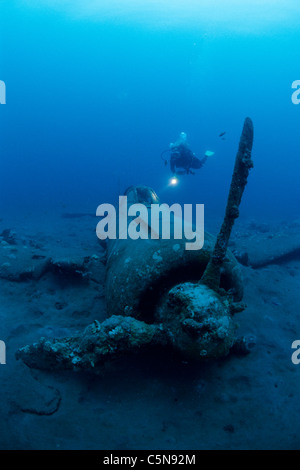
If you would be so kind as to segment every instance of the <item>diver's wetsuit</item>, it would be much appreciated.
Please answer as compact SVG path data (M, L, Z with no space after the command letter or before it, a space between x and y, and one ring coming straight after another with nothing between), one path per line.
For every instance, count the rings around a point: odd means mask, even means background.
M175 146L171 149L171 155L170 164L171 170L173 174L186 174L193 173L190 169L199 169L206 163L207 157L205 156L202 160L198 159L187 145L182 143ZM182 168L182 171L178 171L177 168Z

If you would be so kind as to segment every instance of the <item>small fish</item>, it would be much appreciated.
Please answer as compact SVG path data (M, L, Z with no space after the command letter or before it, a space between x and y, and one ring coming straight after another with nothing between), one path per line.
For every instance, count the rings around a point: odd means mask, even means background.
M223 132L219 134L219 137L223 137L226 133L227 132Z

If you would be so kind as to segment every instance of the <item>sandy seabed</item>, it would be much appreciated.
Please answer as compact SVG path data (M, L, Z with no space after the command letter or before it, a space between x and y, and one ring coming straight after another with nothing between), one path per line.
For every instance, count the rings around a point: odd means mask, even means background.
M37 218L29 215L17 222L3 215L0 224L0 234L4 232L0 246L0 339L6 342L7 365L0 365L0 449L149 449L184 450L207 449L300 449L300 412L299 389L300 367L291 362L293 341L300 339L300 261L297 242L300 225L299 221L277 221L267 224L244 220L237 223L231 241L231 247L244 261L249 255L247 266L241 265L244 279L246 310L236 317L240 326L239 333L256 336L256 346L249 355L242 357L231 355L224 359L201 364L190 364L167 357L163 361L160 353L124 358L108 366L101 374L65 372L47 372L30 369L14 358L17 349L42 337L64 337L80 331L96 319L100 321L106 318L104 291L105 267L103 263L103 250L95 235L96 219L89 217L66 219L48 214ZM98 269L90 278L79 280L69 279L57 273L47 272L40 277L25 275L45 258L84 258L93 256ZM219 222L211 222L211 233L217 233Z

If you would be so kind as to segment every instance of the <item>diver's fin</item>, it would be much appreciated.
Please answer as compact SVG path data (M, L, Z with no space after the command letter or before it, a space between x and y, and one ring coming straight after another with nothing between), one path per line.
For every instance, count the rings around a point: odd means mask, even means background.
M216 153L215 152L207 150L205 153L205 156L208 157L212 156Z

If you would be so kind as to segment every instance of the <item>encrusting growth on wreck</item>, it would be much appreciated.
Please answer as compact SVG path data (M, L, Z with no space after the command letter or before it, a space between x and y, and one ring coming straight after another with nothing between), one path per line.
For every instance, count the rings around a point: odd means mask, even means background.
M38 342L18 350L16 357L21 358L26 365L33 368L44 369L100 370L105 362L128 353L135 353L147 348L158 345L177 351L182 358L197 360L216 358L226 356L237 342L235 334L237 326L233 319L233 315L245 309L241 303L243 292L242 279L238 262L227 248L234 221L239 216L239 207L249 172L252 166L251 153L253 138L253 129L252 120L246 118L240 142L230 189L225 217L218 238L206 233L204 247L197 251L185 250L186 239L157 239L137 240L125 239L109 240L108 247L106 271L106 299L107 311L111 316L101 323L96 320L81 333L70 337L55 339L41 338ZM126 193L131 204L142 203L148 206L159 203L158 197L152 189L144 186L130 187ZM179 223L174 216L173 224Z
M253 162L251 158L251 154L253 143L253 124L251 118L246 118L244 124L237 154L230 188L227 203L224 220L217 238L214 250L207 267L201 279L202 283L215 290L220 287L221 269L226 255L228 244L235 219L239 217L239 208L244 190L246 186L250 169L253 168Z

